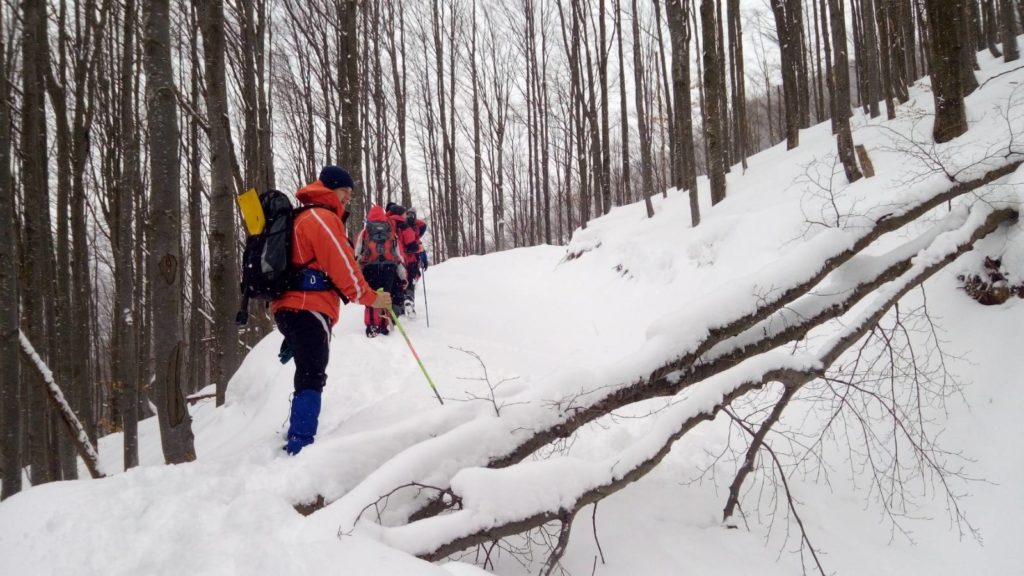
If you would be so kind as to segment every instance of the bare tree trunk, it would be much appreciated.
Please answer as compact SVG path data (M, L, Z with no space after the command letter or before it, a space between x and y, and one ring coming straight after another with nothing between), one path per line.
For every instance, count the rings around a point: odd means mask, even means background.
M830 38L830 29L828 17L828 7L825 0L820 0L821 31L825 57L825 66L826 84L828 92L829 114L833 134L838 134L837 113L836 82L833 69L832 50L832 42Z
M606 3L602 0L598 5L599 32L598 75L601 104L601 167L600 171L602 202L607 212L612 207L611 184L611 148L609 119L608 74L608 64L610 48L607 41L606 20Z
M44 0L25 0L23 5L22 76L22 181L25 192L24 207L24 247L22 272L32 290L26 290L23 296L25 318L28 323L29 337L38 342L47 342L47 307L43 294L53 287L47 268L52 256L52 241L50 235L50 198L47 169L47 134L43 80L47 63L47 33L46 8ZM36 485L54 480L51 463L55 462L54 454L49 451L49 413L45 394L41 386L32 383L28 389L25 407L27 411L28 463L31 467L31 482ZM33 380L37 379L37 375L23 373L23 377Z
M207 103L211 157L210 222L211 296L215 329L212 377L216 386L216 402L218 406L224 403L228 381L239 364L238 333L234 320L238 305L238 254L235 218L233 172L233 149L229 117L225 68L225 45L223 0L210 0L204 3L198 16L203 38ZM248 137L255 138L255 128L245 130ZM247 177L254 178L256 173L247 171Z
M11 142L12 126L9 99L12 90L7 78L13 62L6 40L7 23L4 18L5 11L0 8L0 66L4 67L0 75L0 366L4 366L0 373L0 460L2 475L1 501L21 491L23 462L21 449L23 429L21 416L22 398L20 393L19 312L19 291L15 192L11 176Z
M586 24L587 18L583 12L584 6L578 6L576 10L582 24L582 50L586 55L586 83L587 87L585 103L584 105L589 127L592 174L593 175L592 196L595 209L593 213L598 215L607 213L611 207L604 204L605 194L601 188L602 184L601 170L603 155L601 147L600 129L597 110L597 99L594 89L594 78L588 28ZM584 63L581 57L580 63L582 67ZM581 88L581 95L584 94Z
M642 193L648 218L654 216L653 206L650 198L653 193L652 166L650 143L650 136L648 132L648 120L646 116L644 102L644 76L640 35L639 16L636 0L632 0L632 23L634 50L634 71L637 118L641 159L641 169L643 189ZM708 3L712 0L704 0Z
M962 85L963 53L963 45L960 33L960 18L964 12L963 5L964 0L927 0L928 20L932 45L932 89L936 112L933 130L933 138L938 143L946 142L966 132L968 127L964 102L964 89Z
M359 71L359 47L355 24L358 20L359 4L358 0L338 0L337 5L338 22L343 23L347 28L348 33L341 34L339 49L343 59L339 64L341 71L341 115L339 163L348 170L353 179L355 185L350 206L348 208L349 212L360 217L366 213L366 200L360 157L362 139L359 98L361 91ZM350 232L361 225L359 217L349 220Z
M71 125L67 115L73 111L68 99L68 74L70 66L67 56L67 47L71 44L67 32L67 7L63 3L58 10L57 21L57 69L55 75L48 59L45 63L48 93L51 99L56 131L57 198L56 209L56 295L54 299L56 330L47 330L49 341L42 344L55 352L50 362L55 365L60 378L66 382L74 382L71 376L76 358L74 352L76 346L74 333L80 328L79 324L72 321L73 309L73 293L70 221L69 211L72 195L72 146ZM74 459L73 453L59 433L55 420L50 421L50 437L60 441L61 465L65 464L69 454ZM79 76L72 70L76 80ZM73 400L77 403L78 398L73 396Z
M880 56L882 92L885 101L887 118L891 120L895 118L895 112L892 65L893 33L890 29L889 0L876 0L876 14L878 26L878 34L879 38L878 49Z
M733 75L735 80L733 100L734 126L734 132L733 137L735 149L735 155L739 156L743 169L747 170L747 144L748 124L746 107L745 84L745 70L741 16L739 5L739 0L729 0L728 6L729 34L730 49L733 56L731 60L734 71Z
M795 5L801 0L770 0L776 24L777 32L781 48L783 88L785 92L785 114L787 149L793 149L799 145L799 88L797 84L797 69L799 65L799 34L800 20L796 16ZM705 44L708 38L705 33Z
M983 27L986 46L993 57L998 58L1004 56L997 46L999 39L1000 32L1003 28L1002 23L997 23L995 5L996 0L982 0L982 14L984 23ZM1005 8L1001 6L1001 10L1006 13Z
M154 392L161 431L161 441L166 463L180 463L195 460L195 453L191 421L183 393L182 370L184 346L179 319L181 315L181 263L180 158L176 100L171 57L170 18L169 0L146 0L144 14L145 31L144 44L144 59L147 82L146 90L147 116L149 128L149 156L152 194L150 217L152 236L149 253L154 318L164 319L159 330L154 331L154 355L156 362Z
M477 15L476 4L474 0L472 7L472 21L471 58L470 62L472 83L473 117L474 174L474 220L477 230L477 236L475 244L477 254L484 254L486 250L484 239L483 175L482 162L481 127L479 92L479 77L477 63Z
M406 130L407 123L406 118L407 101L405 33L404 16L404 3L396 0L387 1L388 11L388 22L392 33L385 35L385 42L391 65L392 79L398 136L398 144L400 160L400 179L402 204L409 207L412 203L408 169L407 139ZM398 7L398 16L396 29L395 10L396 3Z
M860 11L863 38L867 92L865 96L871 117L874 118L880 115L880 108L878 103L880 94L879 45L878 35L876 31L875 18L874 0L861 0Z
M622 17L621 0L615 0L615 24L616 28L620 85L620 110L622 169L623 191L623 203L630 203L632 198L631 187L631 180L629 134L628 110L626 92L624 60L623 56Z
M898 0L900 8L900 17L904 40L904 50L905 64L907 72L906 79L909 85L920 78L918 65L917 50L917 44L915 30L915 7L917 4L917 0Z
M121 178L116 194L116 227L113 232L116 263L116 284L115 289L116 311L113 319L114 339L114 372L117 383L115 388L118 392L117 403L123 431L123 461L125 470L138 465L138 409L139 386L136 365L136 320L133 308L133 291L137 289L134 282L133 267L134 244L132 232L133 218L135 213L134 200L141 190L139 158L139 129L134 120L136 86L133 81L136 76L135 63L137 7L134 0L126 0L124 18L124 37L122 49L121 71L120 130L123 144Z
M856 161L850 123L851 113L848 50L845 23L844 0L828 0L830 11L835 61L833 68L834 85L832 89L838 152L848 181L852 183L862 177Z
M725 199L726 187L723 152L723 144L719 132L723 112L720 107L721 101L717 91L722 89L719 76L721 69L720 60L721 56L718 47L715 30L716 30L714 5L712 0L701 0L701 24L704 43L703 61L705 73L707 117L704 129L708 152L708 175L711 182L711 190L712 206ZM787 92L787 101L796 102L797 90L792 92Z
M1013 0L1000 0L1001 11L1003 15L1001 28L1004 60L1006 62L1016 61L1019 57L1019 50L1016 36L1017 30L1014 21ZM1024 13L1020 16L1024 21Z
M675 168L676 179L673 183L677 188L689 190L689 197L692 227L700 223L700 213L696 180L696 166L692 119L692 107L690 87L690 69L689 46L691 31L688 24L688 2L684 0L667 0L666 10L672 47L673 96L675 100L675 125L671 136L675 141L673 161Z
M980 68L977 62L975 46L977 41L978 19L977 0L950 0L958 3L961 7L961 25L959 30L960 38L960 53L961 65L960 70L962 91L964 96L970 95L979 87L974 72Z
M901 104L909 101L910 70L907 57L908 50L912 55L914 47L912 42L908 43L907 36L908 32L905 27L905 14L910 8L906 0L884 0L888 8L889 28L891 39L889 44L892 73L892 83L895 97Z

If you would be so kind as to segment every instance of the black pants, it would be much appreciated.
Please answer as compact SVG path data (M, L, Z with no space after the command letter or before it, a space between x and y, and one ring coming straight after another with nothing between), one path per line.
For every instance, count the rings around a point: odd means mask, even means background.
M307 388L321 392L326 382L326 375L325 371L329 357L330 327L329 319L324 315L316 312L281 310L274 315L278 329L284 334L286 345L292 349L296 366L294 385L296 393Z
M400 263L386 261L384 262L370 262L362 266L363 275L370 287L375 290L382 289L392 295L396 307L401 303L403 293L397 267ZM387 324L387 312L376 310L369 307L364 317L367 326L374 325ZM384 321L380 320L379 315L383 315Z

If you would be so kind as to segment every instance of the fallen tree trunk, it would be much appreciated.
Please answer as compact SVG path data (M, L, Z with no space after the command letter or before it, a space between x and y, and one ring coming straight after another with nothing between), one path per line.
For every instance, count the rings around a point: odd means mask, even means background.
M24 353L40 373L46 385L48 396L60 414L66 429L78 454L82 459L93 478L100 478L105 476L100 469L98 452L91 442L82 424L66 400L62 391L55 381L52 372L35 350L23 331L19 331L19 340Z
M339 525L351 526L366 504L412 481L446 489L457 471L472 466L506 467L518 463L544 445L569 436L584 425L613 411L650 398L669 396L762 352L803 336L813 328L844 313L879 286L907 270L914 251L889 263L888 267L849 286L842 301L818 306L815 314L764 332L758 323L776 319L784 307L788 308L879 237L899 228L948 201L978 189L1016 170L1022 162L1014 161L920 199L916 199L864 221L874 224L854 231L836 231L845 241L821 246L812 241L780 262L780 268L812 257L823 265L813 268L802 267L800 275L763 273L735 288L739 293L754 286L780 286L784 288L758 300L754 310L730 308L730 294L715 293L720 308L732 311L731 316L708 328L700 338L679 344L682 353L641 378L616 378L621 383L595 387L564 404L553 398L543 405L521 406L487 422L470 421L404 450L416 455L413 459L395 458L383 464L332 507L324 518ZM441 501L417 501L398 511L398 522L428 518L447 508ZM452 455L444 442L472 436L471 450ZM671 356L663 339L656 352L645 351L648 357ZM446 461L446 465L438 468L437 461Z
M674 443L701 422L711 420L725 407L740 397L773 381L782 382L789 389L797 389L816 379L848 349L865 335L905 294L971 248L976 241L992 232L1000 225L1016 217L1016 211L1005 209L979 209L955 235L954 241L938 242L917 256L907 271L879 290L874 301L847 322L816 354L797 356L774 351L758 354L705 381L691 391L690 396L658 419L653 432L636 444L638 449L617 454L607 470L604 481L575 491L562 491L556 500L567 504L531 509L502 507L502 519L494 521L494 502L501 501L509 485L505 478L514 478L514 484L521 487L532 481L551 484L551 478L563 476L566 458L521 464L504 470L477 469L463 472L453 480L453 490L465 508L451 514L425 519L402 527L380 529L380 535L385 542L432 562L475 545L520 533L577 512L585 506L598 502L647 474L667 455Z

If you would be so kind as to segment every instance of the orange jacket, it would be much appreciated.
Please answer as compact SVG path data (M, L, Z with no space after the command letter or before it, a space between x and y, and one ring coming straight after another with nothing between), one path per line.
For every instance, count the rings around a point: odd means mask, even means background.
M374 302L376 295L366 282L356 261L340 216L345 210L333 190L326 188L319 180L299 190L296 195L301 204L315 204L324 205L303 211L295 219L293 226L292 255L291 261L294 266L322 270L342 293L352 302L369 306ZM288 291L272 302L272 312L284 309L317 311L330 317L332 325L337 322L340 311L340 298L335 291Z

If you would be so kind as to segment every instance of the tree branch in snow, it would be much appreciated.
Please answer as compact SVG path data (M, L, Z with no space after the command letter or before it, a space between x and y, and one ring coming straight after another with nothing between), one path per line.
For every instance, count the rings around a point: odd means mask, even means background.
M862 299L909 269L914 255L945 229L937 227L891 252L887 267L880 266L878 257L858 255L861 251L883 235L898 229L944 203L977 190L1017 170L1024 161L1016 160L935 193L925 199L892 206L869 227L837 232L852 236L841 248L809 249L810 253L797 253L792 258L821 258L821 267L806 270L797 279L787 274L788 286L763 296L755 310L724 306L733 315L714 323L699 342L686 346L688 351L632 383L595 389L577 397L571 406L553 406L553 418L511 447L497 447L488 461L464 464L502 468L519 462L552 442L571 437L580 427L618 409L650 398L671 396L754 355L802 338L812 329L847 312ZM992 213L976 233L984 235L1016 214L1010 209L1002 209ZM435 500L410 513L411 521L426 518L445 510L443 503ZM738 289L752 291L758 286L771 285L771 278L745 281ZM831 275L833 280L827 290L810 291ZM942 226L952 226L964 218L953 213ZM778 268L789 268L784 260ZM873 274L863 274L860 270L870 270ZM786 315L797 308L800 313Z
M518 377L503 378L496 383L491 381L486 364L478 354L472 351L453 346L448 347L452 349L468 355L475 359L479 364L483 373L483 378L458 378L461 380L470 380L483 382L487 385L489 392L488 397L484 397L473 394L467 394L465 400L472 401L482 400L487 401L492 405L496 416L500 417L502 408L510 405L523 404L523 402L511 403L499 402L496 395L497 389L507 382L518 379Z
M666 456L673 443L702 422L713 419L719 411L747 393L774 380L796 389L817 378L847 350L865 336L904 295L971 247L976 241L1016 215L1009 209L993 211L982 208L979 215L954 234L951 240L937 242L929 249L905 259L915 261L909 267L895 266L902 274L877 290L876 297L852 318L812 357L794 356L776 351L752 352L742 361L708 378L692 389L688 397L659 418L655 430L635 445L635 451L621 455L608 469L584 467L596 475L592 482L585 482L577 488L563 490L556 502L510 509L506 515L497 520L483 510L493 510L492 498L500 498L507 485L501 480L514 477L519 484L550 479L550 473L560 466L576 467L571 460L560 459L520 464L505 470L465 470L453 479L453 491L462 498L464 509L454 513L418 521L402 527L381 529L386 541L428 560L436 560L468 547L520 533L577 512L585 506L599 501L644 476ZM416 533L420 538L403 538L405 532Z
M48 396L60 414L74 446L93 478L100 478L105 476L100 469L98 452L91 442L82 424L68 403L62 391L55 381L52 372L40 356L39 356L23 331L19 331L19 338L22 350L35 367L41 376L47 388Z
M727 411L734 421L750 434L751 441L745 456L743 464L737 473L729 489L729 495L723 513L723 520L729 525L732 521L732 516L739 502L741 488L746 478L754 469L755 459L761 448L769 431L779 420L783 412L798 390L796 387L784 387L783 393L774 406L771 413L755 432L741 419Z
M725 410L732 420L752 437L751 447L756 445L758 451L763 448L771 457L776 475L782 483L788 507L798 525L801 537L801 554L806 544L821 576L827 576L816 551L810 540L808 533L796 507L796 500L790 488L785 470L777 455L770 445L764 442L764 435L769 427L763 425L757 432L751 428L744 422L729 411ZM784 392L783 398L776 405L776 409L780 406L785 407L792 395L787 396ZM733 488L730 487L730 502L733 496ZM786 392L796 389L787 386ZM734 486L737 492L739 487L734 481ZM732 513L727 512L726 519ZM781 408L777 411L781 414ZM737 480L743 481L737 476Z

